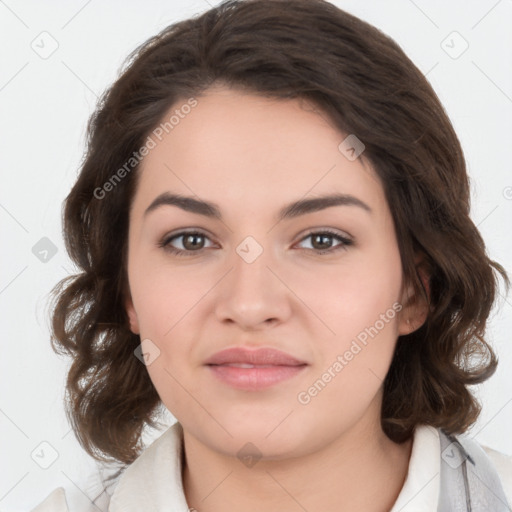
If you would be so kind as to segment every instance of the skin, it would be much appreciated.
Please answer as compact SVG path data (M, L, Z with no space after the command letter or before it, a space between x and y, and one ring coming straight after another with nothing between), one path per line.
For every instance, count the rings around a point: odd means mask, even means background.
M172 129L143 160L141 179L130 210L128 273L131 295L125 302L132 331L157 346L161 354L146 367L161 399L184 428L185 463L183 469L183 485L188 504L200 512L282 510L337 511L342 510L389 511L405 481L413 441L398 446L383 433L380 423L383 381L390 365L397 337L417 329L425 320L426 310L419 300L408 302L413 290L404 283L399 250L391 215L382 186L370 164L360 158L350 162L337 148L346 136L308 102L297 100L274 100L218 86L197 99L199 104ZM216 378L204 364L206 359L221 349L236 346L277 348L309 363L299 375L262 391L234 390ZM298 403L297 394L310 388L351 345L356 336L377 321L396 302L404 306L308 404ZM336 192L351 194L370 206L371 213L357 206L337 206L275 223L278 210L289 202ZM224 219L209 218L166 204L144 217L144 210L165 190L217 203ZM206 234L188 243L185 236L174 238L172 246L189 252L181 258L158 246L158 242L191 227ZM264 251L250 264L235 249L250 234ZM262 456L252 468L241 462L236 453L250 441ZM341 249L337 237L315 242L309 231L322 232L326 227L354 241ZM331 254L318 254L319 250L331 247Z

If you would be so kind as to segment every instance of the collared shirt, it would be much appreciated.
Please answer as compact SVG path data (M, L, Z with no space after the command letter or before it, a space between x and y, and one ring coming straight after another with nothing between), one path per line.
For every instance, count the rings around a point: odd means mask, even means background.
M110 497L107 492L93 504L84 505L83 495L66 493L62 487L57 488L31 512L97 512L101 510L111 512L138 512L142 511L161 512L167 511L184 512L189 511L182 484L181 458L183 443L183 430L180 423L176 422L157 439L125 470L116 483ZM390 512L436 512L439 499L441 457L439 431L428 425L418 425L415 429L407 476L398 498ZM512 457L482 446L499 474L507 498L512 504Z

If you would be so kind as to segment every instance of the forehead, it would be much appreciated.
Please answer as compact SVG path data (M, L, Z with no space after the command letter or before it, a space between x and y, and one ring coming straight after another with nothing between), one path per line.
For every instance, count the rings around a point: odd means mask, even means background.
M141 174L133 208L140 215L155 197L165 191L198 196L241 212L251 212L263 205L268 208L275 203L276 210L283 204L306 196L337 192L354 195L366 203L372 203L376 208L383 207L383 190L374 170L360 158L350 161L338 147L347 136L335 127L329 117L309 102L299 99L286 100L269 98L225 88L215 88L196 98L197 104L179 117L179 122L168 126L158 138L152 136L156 144L144 158L140 170ZM185 101L176 103L161 119L164 124Z

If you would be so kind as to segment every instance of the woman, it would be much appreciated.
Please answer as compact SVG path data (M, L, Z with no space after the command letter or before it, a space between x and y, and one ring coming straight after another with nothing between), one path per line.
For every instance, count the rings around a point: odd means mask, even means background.
M147 510L344 510L387 511L510 510L512 458L482 447L466 435L481 409L467 386L485 381L496 371L497 359L484 337L485 325L497 293L497 275L509 283L505 270L487 256L482 238L469 216L469 188L463 153L454 130L430 84L394 42L373 27L322 0L252 0L225 2L200 16L170 26L132 53L128 67L105 95L90 122L88 150L79 178L65 202L64 227L68 252L83 271L56 286L52 344L56 351L74 356L67 383L69 419L83 448L96 459L122 463L106 494L110 511ZM155 427L162 405L178 420L144 452L140 443L144 425ZM35 510L69 510L61 487Z

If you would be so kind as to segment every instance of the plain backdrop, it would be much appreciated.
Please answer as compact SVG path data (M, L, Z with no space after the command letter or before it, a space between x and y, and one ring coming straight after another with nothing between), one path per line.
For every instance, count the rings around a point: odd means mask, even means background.
M61 232L61 204L75 181L84 148L86 123L104 89L116 79L121 64L130 51L169 24L205 11L220 2L202 0L52 1L47 2L2 0L0 4L1 65L0 70L0 156L2 177L0 195L1 247L0 301L3 355L0 359L3 390L0 400L1 457L0 502L1 511L29 511L53 489L63 485L72 504L87 501L91 496L90 475L96 471L96 464L80 447L66 419L63 407L64 380L69 362L57 356L50 348L46 311L49 289L74 270L64 248ZM370 22L395 39L426 76L438 94L462 142L472 183L472 216L486 242L490 256L512 269L512 171L512 0L391 0L338 0L332 3ZM500 358L498 373L476 390L483 404L483 414L470 433L481 443L511 455L512 451L510 428L512 421L512 297L505 297L502 287L499 304L490 321L488 335ZM50 248L46 261L41 260L40 247ZM148 442L161 433L153 433Z

